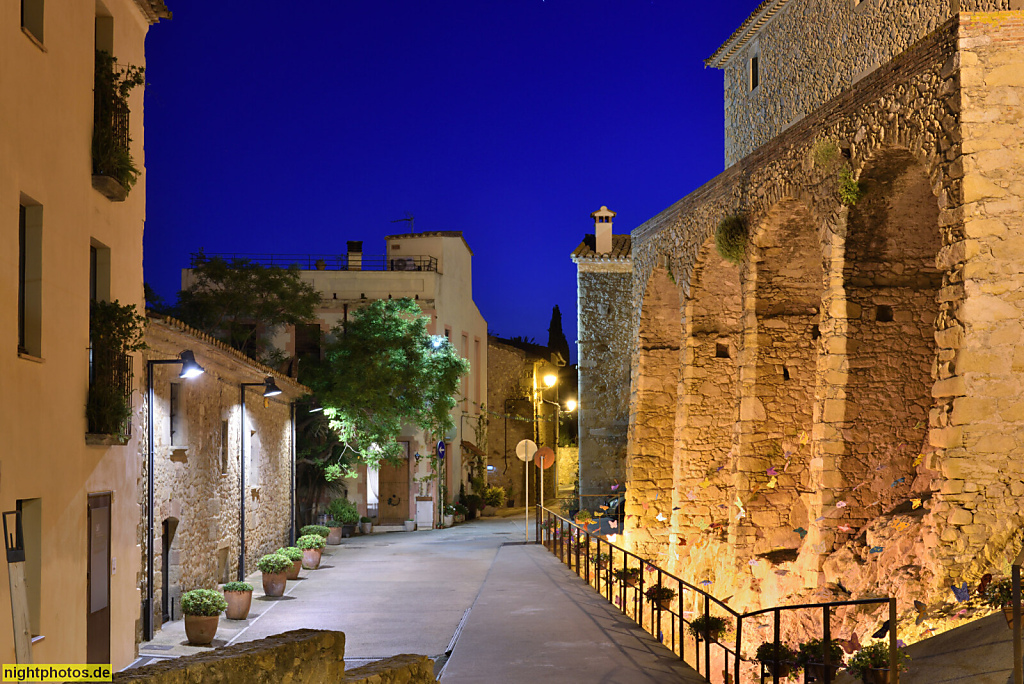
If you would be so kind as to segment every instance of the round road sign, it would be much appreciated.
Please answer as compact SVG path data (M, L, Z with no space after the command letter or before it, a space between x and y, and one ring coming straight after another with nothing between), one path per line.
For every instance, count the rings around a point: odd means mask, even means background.
M549 447L541 447L534 456L534 463L543 469L548 469L554 464L555 458L555 452Z
M439 460L443 460L446 454L446 450L445 441L441 440L437 442L436 450L437 456Z
M517 444L516 449L516 454L519 459L524 462L531 460L536 453L538 449L537 445L532 440L524 439Z

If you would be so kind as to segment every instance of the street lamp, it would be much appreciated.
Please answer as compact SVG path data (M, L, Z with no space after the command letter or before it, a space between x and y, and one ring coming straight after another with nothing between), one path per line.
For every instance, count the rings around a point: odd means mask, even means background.
M272 376L267 376L263 382L240 383L240 407L241 411L240 422L240 532L240 547L238 567L238 581L244 581L245 575L245 452L246 417L245 412L245 392L247 387L264 387L262 397L267 398L279 395L283 392L276 384Z
M144 637L146 641L152 640L154 635L153 612L154 555L154 483L155 477L154 410L155 393L154 388L154 365L181 364L180 379L191 379L197 377L206 371L198 364L192 351L184 349L177 359L147 359L147 438L148 444L147 473L147 556L146 560L147 586L143 617L144 627Z
M568 399L565 405L566 411L570 413L576 410L578 405L575 399Z

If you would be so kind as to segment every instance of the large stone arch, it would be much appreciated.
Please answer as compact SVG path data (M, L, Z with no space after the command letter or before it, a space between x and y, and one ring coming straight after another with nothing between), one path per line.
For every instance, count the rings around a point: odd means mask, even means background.
M801 493L811 490L810 455L818 371L817 366L820 331L823 276L819 221L805 202L788 198L775 203L753 232L744 285L745 309L748 316L742 360L739 453L733 478L746 513L734 524L736 553L775 554L773 560L793 560L810 523L809 502ZM731 509L740 515L735 502Z
M627 543L640 555L653 561L664 562L667 558L672 511L673 459L682 336L680 292L666 259L662 259L652 272L644 287L636 347L636 363L634 377L627 467L626 518L625 527Z
M678 536L674 569L686 578L705 577L713 567L731 561L731 553L723 556L718 534L707 532L712 524L724 534L728 529L728 511L720 507L721 502L731 499L732 458L739 404L738 391L739 356L743 343L742 297L739 266L726 261L718 254L712 237L707 239L696 257L689 280L689 293L683 309L683 342L679 410L677 417L674 499L678 508L673 527Z
M906 149L890 148L877 153L864 165L859 179L863 196L848 212L842 275L846 302L847 350L846 404L843 427L844 451L839 467L846 484L841 495L847 510L837 512L855 536L860 526L907 498L922 460L917 458L926 448L932 398L933 366L936 362L935 326L942 275L935 262L942 245L938 205L927 169ZM928 489L922 481L917 489Z

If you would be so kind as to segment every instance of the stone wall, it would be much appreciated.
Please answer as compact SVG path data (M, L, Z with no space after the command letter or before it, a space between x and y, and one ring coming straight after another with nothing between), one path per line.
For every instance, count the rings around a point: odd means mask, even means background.
M725 164L731 165L855 83L868 72L886 63L950 18L950 0L787 0L777 14L725 64ZM964 0L959 3L964 9L1008 9L1011 0ZM755 53L759 57L760 85L753 91L750 87L750 59Z
M191 380L178 379L179 364L154 365L155 507L154 530L154 624L160 625L164 616L164 586L167 582L166 618L181 619L178 601L182 592L197 588L215 588L219 583L237 579L240 517L239 442L241 436L239 403L241 382L261 382L271 371L213 340L185 328L176 322L152 319L147 327L144 359L174 359L182 349L190 349L207 372ZM246 441L246 572L254 572L256 559L288 542L291 524L291 443L290 402L305 393L305 388L284 376L274 375L284 394L264 400L261 386L246 390L246 421L249 434ZM177 417L172 434L170 393L172 384L177 387ZM141 587L145 584L145 520L140 533L143 553ZM138 421L144 425L147 413L144 404ZM148 452L145 438L139 443L143 457ZM148 395L143 386L144 403Z
M625 482L627 433L629 422L629 331L632 283L629 264L589 263L581 260L578 265L578 398L579 464L580 494L585 499L601 499L613 495L611 485Z
M1003 571L1019 550L1024 488L1021 395L1024 348L1020 291L1024 254L1016 236L1024 210L1024 11L957 14L927 37L633 232L632 382L626 544L653 560L670 560L686 579L703 581L738 610L814 598L856 598L885 592L896 597L901 612L918 600L937 607L952 600L948 585ZM749 236L745 259L735 273L713 250L713 232L720 221L731 214L744 216ZM875 617L841 610L833 635L863 630ZM858 181L861 195L850 207L839 200L845 172ZM925 628L901 624L901 637L911 640Z
M345 672L345 633L302 628L255 641L241 643L193 655L158 662L114 674L113 681L119 683L176 684L185 681L195 684L210 682L244 682L248 684L277 684L283 682L294 684L319 684L323 682L336 682L340 684L426 684L436 682L433 672L433 662L425 656L401 655L385 659Z

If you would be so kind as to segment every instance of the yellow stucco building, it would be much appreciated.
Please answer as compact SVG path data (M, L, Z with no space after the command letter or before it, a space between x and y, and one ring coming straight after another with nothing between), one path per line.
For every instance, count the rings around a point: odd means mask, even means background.
M22 512L32 657L35 663L111 662L116 670L133 661L141 607L138 527L142 470L134 433L144 426L138 414L140 365L122 357L120 388L133 408L130 421L112 434L89 434L85 408L91 382L105 371L90 363L90 300L116 300L143 308L142 259L146 187L143 153L143 88L134 88L124 109L93 95L104 72L97 51L115 56L118 65L145 66L144 41L149 26L171 15L161 0L14 0L0 3L0 335L0 435L0 510ZM110 152L128 148L139 175L129 193L118 170L97 167L93 124ZM15 652L8 583L0 581L0 662L15 662Z

